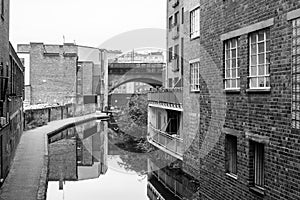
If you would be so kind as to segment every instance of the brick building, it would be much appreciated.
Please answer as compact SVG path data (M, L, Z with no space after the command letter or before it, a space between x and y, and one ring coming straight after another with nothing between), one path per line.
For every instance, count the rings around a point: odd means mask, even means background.
M45 45L42 43L32 43L24 45L18 45L18 53L21 58L23 54L27 56L23 59L29 58L29 66L30 76L25 78L29 78L29 84L30 96L28 95L30 99L29 101L31 105L40 104L56 104L58 103L62 105L73 102L76 97L76 77L77 63L78 57L77 48L74 44L54 45Z
M180 135L183 140L183 170L199 180L199 199L300 199L300 159L299 132L300 124L299 115L298 64L299 50L300 2L295 0L283 1L254 1L246 0L240 1L226 0L222 1L194 0L185 1L175 0L168 0L168 17L171 18L176 10L172 5L182 6L184 23L183 28L184 38L183 97L183 127Z
M183 58L184 50L184 43L185 39L182 31L184 27L184 20L183 15L184 9L183 4L178 1L171 1L167 0L167 7L168 8L167 15L167 66L163 73L163 88L157 90L155 89L151 91L148 95L149 104L148 109L148 131L149 135L148 140L151 144L175 159L180 163L184 163L184 151L183 147L184 143L183 120L183 94L182 90L184 67L184 62ZM184 181L183 171L178 169L169 170L170 166L163 166L164 168L155 170L149 174L148 186L147 191L150 199L178 199L189 198L191 197L190 192L184 189L185 187L190 188L191 186L188 181ZM162 188L165 188L168 194L164 193ZM149 162L148 167L152 167L151 161ZM153 163L153 166L158 165L157 163ZM181 174L178 177L177 173ZM189 179L192 183L192 179Z
M23 65L9 41L9 0L1 0L0 3L0 185L2 184L9 171L11 163L14 157L15 151L22 133L23 131L23 109L24 79L24 69Z
M76 103L78 105L84 105L85 109L95 109L95 107L101 107L100 102L100 97L103 92L103 83L100 81L104 79L105 62L103 56L105 54L111 55L114 51L109 51L92 47L89 47L66 43L62 45L49 45L41 43L32 43L28 44L18 44L18 55L24 59L25 66L29 72L26 75L25 103L30 105L43 104L58 104L63 105L72 103ZM78 112L81 112L78 106Z

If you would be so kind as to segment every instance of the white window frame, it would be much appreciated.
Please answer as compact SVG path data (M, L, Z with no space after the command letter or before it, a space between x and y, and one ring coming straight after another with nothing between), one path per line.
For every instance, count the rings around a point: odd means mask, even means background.
M299 86L300 80L300 66L299 68L300 62L299 63L300 53L300 18L297 18L292 21L293 26L292 47L292 128L295 129L300 129L300 84Z
M190 65L190 82L191 92L199 92L200 90L200 61L196 61L198 62L191 62Z
M251 33L249 36L249 88L252 89L270 89L270 35L270 30L268 29L264 29ZM259 34L262 33L263 31L263 40L259 40ZM263 51L259 52L259 45L260 45L263 44ZM260 68L262 68L263 66L263 73L260 73ZM253 40L253 36L255 37L255 41ZM269 33L267 36L267 32ZM261 82L263 79L263 83ZM254 51L255 48L255 53Z
M200 7L198 7L196 8L190 12L190 35L191 39L193 39L199 37L200 37Z
M234 89L236 90L240 89L240 76L239 55L239 43L238 38L234 38L226 41L225 42L225 90L230 90ZM233 53L235 50L235 56ZM235 62L235 67L234 65Z

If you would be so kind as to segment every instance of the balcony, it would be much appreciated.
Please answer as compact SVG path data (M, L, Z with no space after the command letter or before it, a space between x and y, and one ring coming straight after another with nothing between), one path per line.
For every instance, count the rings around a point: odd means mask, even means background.
M187 199L194 199L191 197L193 197L195 193L194 189L192 185L186 185L183 179L187 180L190 178L180 169L174 169L167 167L163 168L159 168L151 161L149 161L148 164L153 170L150 171L148 183L148 196L152 196L157 198L149 198L152 199L159 199L163 200L166 199L178 200ZM194 186L198 186L197 182Z
M165 107L176 110L183 111L182 109L183 101L183 95L182 88L176 88L172 89L167 89L151 90L148 94L148 99L150 106L153 105L158 105L164 107Z
M152 142L154 145L163 150L167 150L168 152L166 153L170 153L175 157L182 160L183 154L183 148L182 150L183 144L183 139L181 139L178 133L173 133L175 134L169 133L162 131L155 128L150 124L149 127L149 132L148 141Z

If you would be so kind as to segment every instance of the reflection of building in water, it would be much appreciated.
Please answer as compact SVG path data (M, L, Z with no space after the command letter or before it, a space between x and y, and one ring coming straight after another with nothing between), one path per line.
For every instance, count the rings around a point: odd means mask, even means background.
M194 184L189 184L193 178L183 172L180 168L170 165L163 168L158 167L152 160L148 159L148 177L147 194L150 200L173 200L192 199L194 193L195 193L197 187L197 183L195 180Z
M65 180L69 181L82 180L97 178L102 174L107 173L107 135L105 131L105 124L94 121L81 125L77 125L76 127L70 128L55 135L50 138L49 151L49 180L52 181Z

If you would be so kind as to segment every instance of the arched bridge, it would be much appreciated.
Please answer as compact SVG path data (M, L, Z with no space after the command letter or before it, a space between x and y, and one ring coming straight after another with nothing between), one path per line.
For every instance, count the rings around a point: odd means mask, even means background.
M109 93L110 93L115 89L124 84L130 82L140 82L148 84L154 87L161 86L162 86L162 71L165 64L163 63L110 63L108 67L108 75Z

